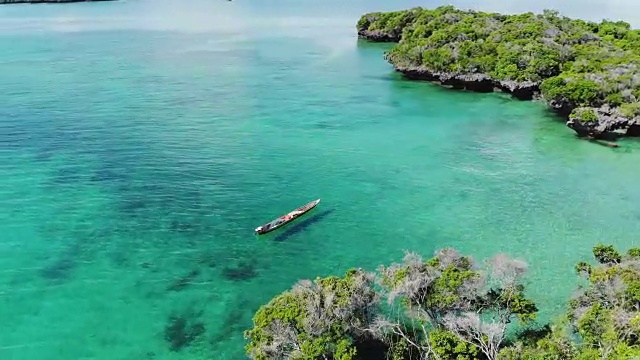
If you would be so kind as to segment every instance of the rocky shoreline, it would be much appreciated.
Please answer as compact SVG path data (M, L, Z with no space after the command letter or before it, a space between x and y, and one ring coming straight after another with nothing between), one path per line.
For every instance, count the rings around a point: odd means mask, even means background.
M529 81L525 82L507 81L497 81L485 74L457 74L442 72L434 72L425 68L415 67L406 67L394 66L394 69L402 74L409 79L436 82L440 83L441 85L455 89L486 93L488 92L501 91L507 93L520 100L531 100L540 97L539 83Z
M87 2L110 1L118 1L116 0L0 0L0 5L7 4L37 4L50 3L48 4L57 3L70 3Z
M564 99L547 100L541 95L540 82L526 81L521 82L496 80L485 74L479 73L461 74L433 71L424 67L401 65L385 54L385 59L392 64L395 70L402 73L407 79L433 82L449 88L484 93L499 91L509 94L518 100L527 100L540 99L546 102L555 113L564 119L566 126L575 131L578 137L596 140L615 140L621 137L640 137L640 116L629 117L621 113L618 108L614 108L607 104L600 107L581 108ZM367 41L378 42L400 42L402 31L388 31L363 29L358 28L358 37ZM375 19L365 19L369 22ZM582 111L572 112L577 109Z
M377 30L362 30L358 32L358 36L363 39L376 42L399 42L401 37L400 35L391 34L383 31Z
M585 137L597 139L611 140L615 140L620 137L624 136L629 137L640 137L640 118L636 117L631 118L623 115L616 109L611 107L607 104L597 108L577 108L588 111L586 113L595 113L596 119L595 121L586 117L577 116L568 118L566 125L577 133L581 137Z
M588 138L614 140L620 136L640 136L640 120L626 117L607 105L597 108L583 108L596 114L598 121L578 117L570 117L569 115L576 107L566 101L547 101L540 95L540 83L529 81L524 82L495 80L485 74L455 74L443 72L434 72L425 68L415 67L402 67L394 65L394 69L403 74L407 79L433 82L449 88L482 93L497 92L504 92L519 100L543 99L559 116L565 119L567 126L576 132L578 136Z

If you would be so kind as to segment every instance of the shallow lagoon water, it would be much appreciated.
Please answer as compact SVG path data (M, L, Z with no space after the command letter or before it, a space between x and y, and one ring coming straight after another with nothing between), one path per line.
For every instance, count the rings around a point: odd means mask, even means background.
M286 3L196 2L185 7L173 2L130 1L117 3L1 7L0 12L3 105L0 110L0 357L4 359L243 359L243 335L256 308L300 279L341 273L353 266L369 268L401 258L405 249L429 255L437 248L453 246L480 259L502 251L530 262L530 293L541 306L543 320L559 313L575 284L574 263L589 256L591 246L602 240L624 248L638 245L640 194L637 190L639 147L635 141L624 141L618 150L580 141L540 103L514 101L502 94L470 94L401 79L381 57L386 46L357 41L353 26L360 12L414 6L416 1L393 5L358 2L348 6ZM294 224L259 238L252 234L253 228L315 198L323 198L319 206Z

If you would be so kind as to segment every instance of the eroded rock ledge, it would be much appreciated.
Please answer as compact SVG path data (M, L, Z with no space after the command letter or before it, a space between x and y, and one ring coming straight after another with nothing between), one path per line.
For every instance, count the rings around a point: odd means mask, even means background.
M364 39L376 42L400 42L400 35L393 34L386 32L378 30L362 30L358 32L358 36Z
M454 89L467 90L477 92L489 92L500 91L508 93L520 100L530 100L539 96L540 92L539 87L539 83L528 81L523 82L495 80L485 74L456 74L445 72L435 72L425 68L417 67L406 67L394 66L395 70L401 73L408 78L414 80L422 80L426 81L437 82L444 86L450 87Z
M454 74L446 72L435 72L423 67L406 67L394 66L395 70L402 73L407 79L433 82L454 89L484 93L500 91L509 94L519 100L543 99L560 116L565 118L567 126L576 132L577 136L598 139L615 140L621 136L640 137L640 117L631 117L621 114L619 110L607 104L597 108L593 107L579 107L566 100L556 100L546 101L540 94L540 82L526 81L520 82L509 80L495 80L485 74Z
M568 116L566 125L573 130L580 136L598 139L614 140L622 136L635 137L640 137L640 117L636 116L632 117L623 115L617 108L613 108L607 104L598 108L584 107L576 108L572 115Z

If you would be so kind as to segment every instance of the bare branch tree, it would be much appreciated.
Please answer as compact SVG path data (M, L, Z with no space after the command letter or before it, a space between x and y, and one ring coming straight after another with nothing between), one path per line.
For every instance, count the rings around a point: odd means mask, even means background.
M518 285L522 279L528 268L528 265L522 260L510 258L507 254L499 254L488 260L490 274L493 285L503 288L510 288Z
M412 353L417 355L418 360L440 360L440 356L433 351L430 340L427 328L424 324L416 324L416 320L410 319L410 326L406 326L399 316L392 321L383 317L378 318L369 329L375 337L390 344L396 341L393 337L399 337L405 341L413 349ZM412 359L416 357L411 357Z
M462 265L460 260L463 259L462 255L456 250L452 248L444 248L436 251L435 256L439 261L440 267L445 268L451 265L458 267Z
M386 296L388 304L392 306L399 297L408 300L408 310L418 311L423 315L428 316L432 321L436 321L437 316L428 309L420 306L425 303L432 283L437 279L439 275L439 270L426 266L424 260L418 255L414 253L406 252L401 264L393 264L388 267L380 266L379 271L381 278L381 284Z
M478 314L474 312L468 312L459 315L449 314L445 317L445 325L448 330L455 334L463 341L476 346L486 355L489 360L493 360L497 359L500 346L505 337L506 324L502 322L483 322Z
M264 343L253 349L249 355L252 358L258 357L258 354L262 354L275 359L293 359L298 357L301 353L301 345L298 341L298 333L294 327L281 321L275 321L268 326L268 331L272 337L272 341L269 343Z

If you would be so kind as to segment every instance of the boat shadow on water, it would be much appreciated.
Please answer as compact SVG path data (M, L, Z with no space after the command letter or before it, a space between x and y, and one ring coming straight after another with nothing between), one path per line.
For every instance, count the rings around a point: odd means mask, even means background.
M292 236L302 232L312 225L320 221L330 214L335 210L329 209L313 215L307 218L288 228L283 232L275 237L273 240L277 242L282 242L286 240Z

